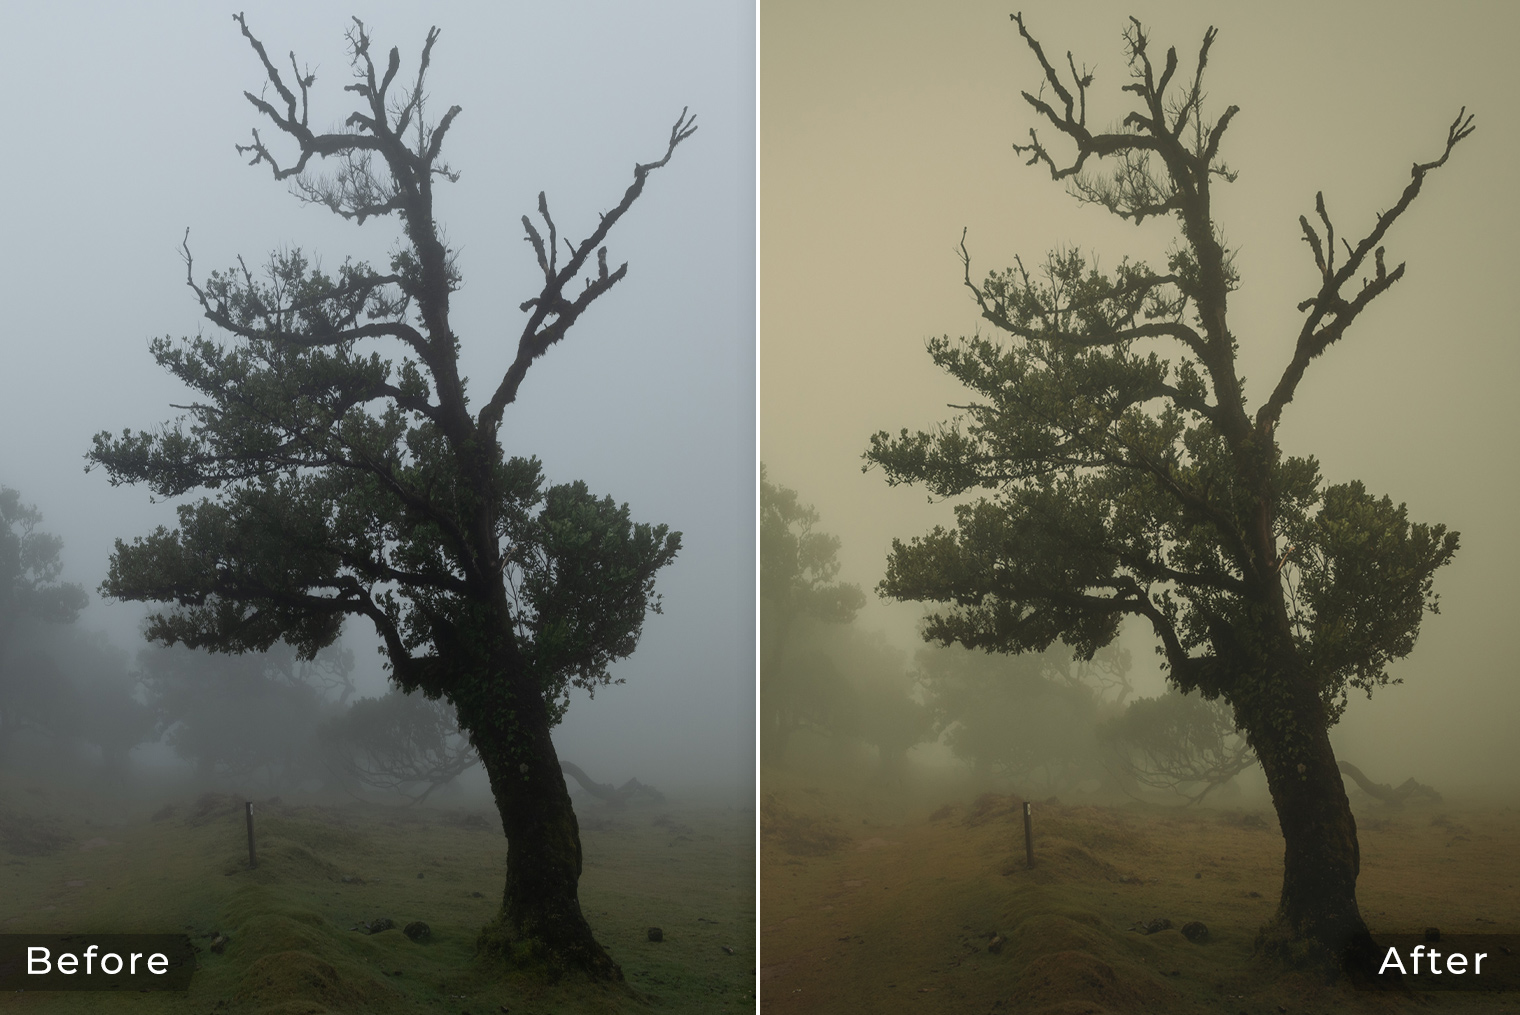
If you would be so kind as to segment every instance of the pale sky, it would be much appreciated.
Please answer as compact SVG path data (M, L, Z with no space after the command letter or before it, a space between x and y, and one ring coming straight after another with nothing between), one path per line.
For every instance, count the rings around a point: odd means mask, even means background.
M1407 274L1308 373L1277 434L1286 453L1317 455L1328 483L1361 478L1372 492L1408 503L1412 520L1445 523L1463 536L1457 560L1436 577L1443 614L1427 619L1414 654L1392 671L1407 682L1354 702L1333 737L1338 751L1384 781L1514 782L1520 770L1513 575L1520 572L1520 533L1516 527L1520 291L1511 278L1520 202L1510 180L1520 155L1512 121L1520 90L1509 51L1520 12L1498 3L1430 7L1365 3L1246 5L1165 2L1141 10L1159 65L1171 44L1190 75L1206 27L1219 27L1205 83L1213 113L1238 104L1222 153L1240 180L1214 190L1216 214L1243 280L1230 308L1252 405L1269 390L1289 357L1300 319L1294 306L1315 289L1317 274L1297 223L1322 189L1338 233L1356 241L1406 185L1411 164L1436 158L1459 107L1476 113L1477 133L1460 146L1387 238L1389 266L1407 260ZM1002 3L943 4L766 0L762 25L761 455L773 480L798 490L842 541L843 578L874 590L891 542L953 521L948 504L928 505L920 489L888 489L878 471L861 475L861 455L873 431L931 428L965 395L930 363L923 346L928 336L970 334L978 325L955 250L965 226L974 277L1064 245L1094 250L1108 267L1128 253L1160 264L1176 233L1168 220L1134 227L1068 198L1046 170L1026 167L1010 148L1036 123L1018 91L1037 89L1043 78ZM1024 20L1055 62L1068 50L1097 74L1089 95L1089 124L1114 124L1129 110L1121 32L1134 5L1038 3L1023 7ZM911 647L919 607L883 604L874 598L861 618ZM1152 667L1149 637L1130 637L1138 667Z

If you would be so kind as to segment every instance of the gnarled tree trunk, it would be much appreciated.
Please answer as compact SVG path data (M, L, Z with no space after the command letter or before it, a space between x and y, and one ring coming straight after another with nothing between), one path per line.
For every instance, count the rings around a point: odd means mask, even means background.
M1371 955L1374 944L1357 905L1355 890L1359 867L1359 848L1354 819L1329 739L1323 704L1307 677L1298 675L1273 684L1268 700L1251 702L1239 711L1265 772L1284 840L1284 877L1278 910L1257 944L1289 958L1311 963L1328 959L1350 972L1362 967Z
M554 977L571 967L581 969L598 979L623 980L623 973L594 937L578 902L578 880L583 867L578 825L550 733L549 715L540 693L520 679L510 691L504 678L485 701L459 705L462 724L468 727L486 770L508 843L506 880L500 913L481 933L480 949L519 965L543 967Z

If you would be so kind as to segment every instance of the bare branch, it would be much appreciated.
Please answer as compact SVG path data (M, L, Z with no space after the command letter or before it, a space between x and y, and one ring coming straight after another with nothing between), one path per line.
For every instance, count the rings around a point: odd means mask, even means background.
M1299 310L1311 312L1300 331L1293 356L1268 400L1260 407L1255 420L1258 430L1269 430L1276 425L1285 406L1291 401L1309 363L1340 338L1364 308L1403 277L1405 266L1402 262L1390 271L1384 261L1383 237L1418 195L1427 174L1445 164L1455 146L1474 132L1473 117L1463 108L1449 127L1442 155L1432 162L1413 164L1411 178L1395 206L1379 214L1371 231L1354 246L1342 241L1348 257L1338 270L1334 268L1333 229L1321 194L1316 195L1316 210L1326 229L1328 249L1323 248L1304 217L1299 220L1311 247L1323 279L1318 293L1298 303ZM1342 289L1359 275L1369 254L1373 259L1373 277L1362 280L1362 287L1354 298L1347 300Z
M478 426L484 432L495 432L506 406L512 403L531 363L562 338L573 323L590 304L624 277L627 263L609 274L606 267L605 237L641 194L649 173L667 164L678 145L696 132L695 115L689 117L685 107L671 129L665 153L659 160L634 166L634 180L615 209L601 215L597 227L575 247L563 267L556 268L556 252L553 246L554 226L548 215L546 199L541 192L539 209L550 229L550 244L546 255L544 241L525 216L524 225L546 277L540 294L523 302L520 309L532 312L519 338L517 355L485 408L481 411ZM573 302L564 297L565 287L576 278L594 250L597 256L598 274L587 281L582 292Z

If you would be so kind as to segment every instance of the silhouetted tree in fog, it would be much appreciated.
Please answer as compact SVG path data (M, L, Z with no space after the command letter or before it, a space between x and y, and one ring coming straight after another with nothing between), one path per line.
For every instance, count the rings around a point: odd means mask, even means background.
M276 254L258 271L242 263L198 281L186 246L187 283L210 324L229 337L153 342L154 358L196 393L187 415L159 430L97 435L90 458L115 483L145 483L157 497L212 492L179 508L179 527L117 544L103 592L118 599L172 604L148 622L149 639L235 653L286 642L308 659L337 638L346 617L362 617L378 631L396 684L452 703L487 771L508 842L506 882L498 919L482 933L483 948L551 971L574 967L603 979L622 974L593 936L577 899L582 861L578 827L550 736L575 687L593 689L609 681L608 666L635 651L647 611L658 610L654 576L675 558L681 539L664 525L634 524L627 508L577 482L547 487L537 458L505 453L500 431L530 367L626 275L627 265L610 266L604 241L641 195L648 179L697 128L682 110L657 160L635 165L630 186L578 242L561 235L540 193L537 222L521 220L543 278L540 290L517 305L526 318L498 378L473 405L468 398L450 305L462 275L434 214L434 187L458 179L440 151L462 108L428 118L426 78L438 31L430 30L409 83L394 48L377 64L366 27L356 19L349 36L356 108L333 133L309 127L307 100L316 75L278 67L238 14L235 19L263 67L266 88L245 95L274 136L254 132L240 152L295 185L296 195L357 223L395 214L403 232L388 267L347 260L328 273L298 249ZM306 175L315 160L331 160L332 176ZM514 329L503 303L495 331Z
M1274 434L1310 363L1340 341L1364 310L1404 277L1404 264L1388 266L1382 241L1473 126L1464 109L1450 125L1435 160L1414 164L1406 187L1358 240L1337 236L1322 194L1300 226L1319 278L1297 308L1303 316L1291 358L1254 408L1247 400L1227 305L1239 279L1212 212L1213 186L1235 178L1219 154L1236 106L1211 119L1205 111L1204 71L1217 32L1206 32L1193 73L1181 73L1175 48L1157 66L1146 30L1134 19L1125 34L1134 107L1116 127L1094 131L1086 122L1093 75L1070 60L1058 70L1016 14L1013 18L1044 78L1040 93L1023 95L1045 129L1014 149L1067 185L1074 196L1134 223L1174 221L1178 234L1164 270L1123 258L1102 272L1094 258L1074 248L973 281L968 253L963 281L997 336L932 340L929 354L976 396L958 419L931 432L875 435L867 456L893 483L920 483L938 498L987 495L955 507L956 526L894 545L882 591L897 598L946 604L927 621L927 639L1005 652L1042 651L1060 638L1085 656L1112 642L1126 616L1151 626L1176 689L1225 700L1263 766L1286 843L1283 887L1273 929L1263 942L1288 954L1332 955L1356 968L1374 949L1356 902L1357 832L1328 735L1352 688L1369 693L1388 682L1388 665L1412 651L1424 614L1436 610L1433 576L1457 551L1457 536L1440 525L1411 523L1403 506L1369 493L1359 481L1327 486L1314 458L1284 455Z

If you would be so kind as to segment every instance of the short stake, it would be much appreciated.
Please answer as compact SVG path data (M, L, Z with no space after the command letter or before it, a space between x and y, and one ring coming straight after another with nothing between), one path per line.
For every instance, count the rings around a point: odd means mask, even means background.
M257 863L255 849L253 810L253 803L249 801L245 803L246 812L249 864L250 868L257 868ZM1026 827L1027 823L1027 804L1026 806Z
M1031 804L1026 801L1023 805L1024 828L1025 838L1027 867L1032 868L1034 864L1032 829ZM250 825L250 837L251 835L251 823Z

